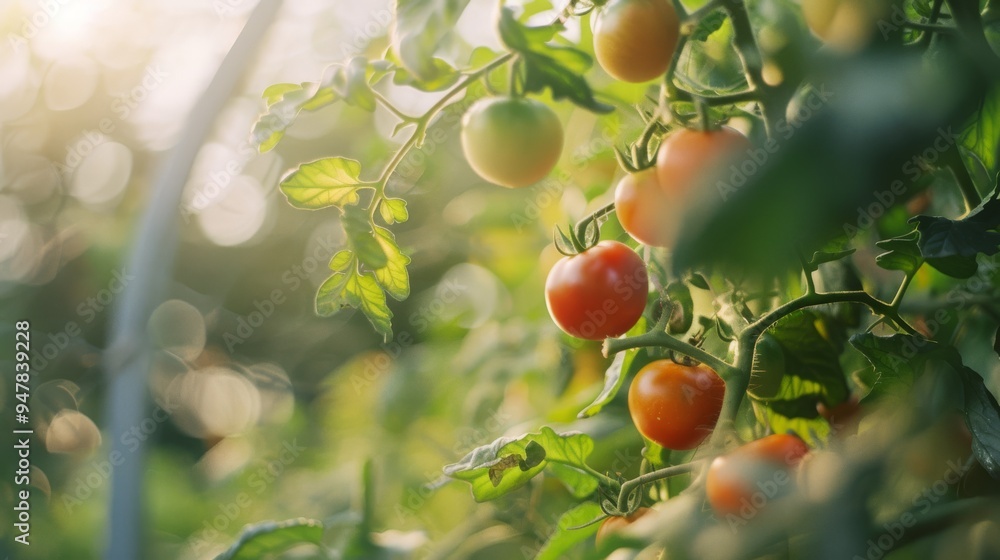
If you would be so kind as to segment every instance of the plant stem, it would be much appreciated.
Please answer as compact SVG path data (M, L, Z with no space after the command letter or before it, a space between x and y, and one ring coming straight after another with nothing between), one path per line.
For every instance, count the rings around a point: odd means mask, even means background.
M916 330L900 317L896 309L892 308L891 304L882 301L859 289L858 291L848 291L808 294L792 300L773 310L748 326L745 330L754 334L754 341L768 328L782 318L794 312L805 308L834 303L860 303L870 308L873 312L886 317L899 327L910 334L918 334Z
M604 354L609 356L625 350L643 347L664 347L708 365L727 381L733 372L733 366L708 352L670 335L661 328L655 328L649 332L633 337L606 340L604 346Z
M890 308L897 312L904 296L916 272L915 270L911 273L907 273L904 277L890 305Z
M372 92L377 102L387 109L394 115L402 121L412 123L417 121L417 118L413 117L402 112L379 92L372 89Z
M620 512L626 512L630 495L638 488L646 484L670 477L687 473L702 465L703 461L694 461L692 462L668 467L647 473L623 483L619 495L617 507Z
M761 97L758 101L763 111L765 128L769 137L773 134L773 128L780 116L774 112L778 109L771 103L765 102L769 97L770 87L763 78L763 63L761 54L756 41L745 2L741 0L722 0L721 4L728 14L733 26L733 38L735 46L744 68L745 74L750 90L761 93Z
M967 213L979 205L982 201L981 196L975 184L964 163L957 145L955 145L949 148L947 155L948 164L954 174L965 204Z

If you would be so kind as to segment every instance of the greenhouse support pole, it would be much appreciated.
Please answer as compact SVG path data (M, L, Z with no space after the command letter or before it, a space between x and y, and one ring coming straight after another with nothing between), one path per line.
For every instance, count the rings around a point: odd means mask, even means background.
M178 238L178 215L184 187L194 160L212 128L215 118L222 110L257 51L281 4L281 0L260 0L209 85L191 111L177 144L172 148L154 182L148 205L140 221L125 269L134 276L113 308L108 345L103 357L103 365L110 384L105 413L114 457L123 457L112 473L105 555L106 560L134 560L142 558L143 509L142 504L144 451L143 442L139 440L139 447L124 445L122 436L134 426L140 425L148 413L148 385L151 351L147 336L147 321L152 311L163 301L172 273Z

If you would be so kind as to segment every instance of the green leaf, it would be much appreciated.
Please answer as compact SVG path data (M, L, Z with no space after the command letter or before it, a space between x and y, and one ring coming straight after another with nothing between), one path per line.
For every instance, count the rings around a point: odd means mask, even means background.
M317 209L332 206L343 208L357 203L359 199L359 190L371 186L360 181L361 163L355 160L339 157L331 157L303 164L287 175L280 183L280 189L293 206L305 209Z
M380 215L387 224L402 223L408 221L408 212L405 200L396 198L386 198L381 201L379 208Z
M375 278L370 272L359 273L356 266L350 268L345 272L336 272L321 285L316 296L316 313L322 316L331 316L346 307L360 309L378 333L388 340L392 338L391 320L393 316L386 304L385 294Z
M851 246L851 238L845 234L837 236L824 245L818 250L814 252L807 262L808 266L815 270L822 264L840 260L854 253L857 250Z
M768 400L777 398L782 387L782 381L785 376L786 370L784 350L772 334L765 332L758 340L755 348L752 362L750 382L748 386L748 393L753 397L759 400Z
M876 246L888 251L875 257L876 263L881 267L888 270L898 270L908 274L914 274L924 262L918 245L919 233L915 230L905 235L877 242Z
M963 382L964 392L964 410L967 424L973 437L973 451L977 459L993 478L1000 479L1000 406L994 396L986 386L981 376L976 372L967 367L963 366L957 369Z
M342 224L347 236L348 244L361 263L374 270L383 269L389 265L389 257L383 245L384 241L377 240L366 210L353 205L345 207L342 217ZM393 241L393 247L397 250Z
M391 35L391 43L393 51L405 68L420 81L431 82L439 77L440 68L435 62L434 54L447 44L458 20L470 0L396 0L394 12L396 16Z
M535 557L535 560L558 560L569 557L568 552L578 545L595 535L601 524L594 523L578 529L574 529L590 522L602 516L603 512L595 502L588 501L573 508L562 515L559 520L555 530Z
M334 254L329 263L329 267L332 271L339 272L344 272L348 270L348 267L355 263L355 258L354 253L349 250L342 250Z
M245 527L238 540L228 550L217 556L215 560L255 560L284 552L291 547L306 543L321 545L323 534L323 524L316 520L301 518L279 522L268 521Z
M407 266L412 260L402 252L396 243L394 235L387 229L376 226L374 231L376 240L380 246L386 258L386 265L373 271L376 279L388 295L399 301L406 299L410 292L409 278L407 270Z
M476 448L458 462L444 467L444 473L451 478L470 482L475 500L480 502L495 499L521 486L537 474L550 462L583 468L587 457L593 450L594 444L590 436L577 432L558 434L549 427L543 427L540 432L526 434L519 437L502 437L487 445ZM544 452L544 458L535 463L529 451L537 445Z
M430 60L425 69L428 73L422 80L406 69L394 52L390 49L385 55L386 68L382 69L383 73L387 74L391 73L393 84L400 86L408 86L423 91L429 92L445 90L456 83L462 74L447 62L437 57Z
M687 284L682 281L676 281L669 284L665 289L666 294L673 306L668 325L669 331L673 334L682 334L687 332L693 324L694 304L690 289Z
M727 19L726 13L721 10L717 10L708 14L699 21L692 32L690 38L696 41L703 42L707 40L709 36L721 28Z
M978 111L973 117L971 122L963 132L961 136L961 145L972 153L983 165L988 174L993 175L999 171L997 158L1000 153L1000 88L994 88L982 101Z
M749 392L755 399L754 410L762 422L779 434L790 430L806 437L813 435L824 438L829 429L828 423L818 417L816 403L838 404L847 398L849 391L839 359L844 347L844 328L826 315L806 309L787 316L773 326L761 337L755 350Z
M301 84L280 83L272 85L265 89L262 95L267 107L270 107L283 99L286 94L303 89Z
M590 474L571 466L553 462L548 467L550 473L561 481L570 492L573 497L577 499L583 499L593 494L598 488L599 482Z
M578 418L588 418L598 413L609 403L614 399L628 377L634 375L646 360L637 360L641 351L645 358L645 351L637 348L624 351L616 354L611 364L605 372L604 387L595 400L578 414ZM644 333L647 328L647 320L643 317L627 332L625 336L634 336Z
M542 92L546 88L550 89L553 99L567 99L577 105L597 113L610 113L615 107L597 101L589 84L582 76L591 66L593 62L590 56L576 48L546 44L561 27L552 25L533 27L526 26L518 22L511 9L502 8L499 28L501 39L507 47L520 55L524 68L524 93Z
M374 94L369 84L369 76L372 70L369 66L366 58L358 56L353 58L346 64L336 64L328 67L321 81L320 89L314 97L304 105L303 109L314 110L320 106L324 106L336 99L341 99L349 104L370 112L374 111L376 107L376 102Z
M883 337L868 333L859 333L850 338L851 345L863 354L874 367L876 378L869 392L861 401L866 403L876 401L887 396L898 396L911 387L916 379L923 371L928 360L941 356L941 347L936 343L920 336L901 334Z

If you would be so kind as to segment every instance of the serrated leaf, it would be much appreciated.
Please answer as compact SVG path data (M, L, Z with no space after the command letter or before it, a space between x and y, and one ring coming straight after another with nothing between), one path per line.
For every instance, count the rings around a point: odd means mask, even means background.
M962 365L958 370L963 383L964 391L964 410L967 424L973 437L973 451L977 459L993 478L1000 479L1000 406L994 396L986 386L981 376L976 372Z
M281 553L294 546L306 543L320 545L323 537L323 524L316 520L300 518L281 522L264 522L248 526L243 529L237 542L220 555L216 556L216 560L254 560Z
M394 198L386 198L381 201L379 208L380 215L387 224L402 223L408 221L408 212L405 200Z
M407 266L412 260L403 253L396 243L394 235L387 229L376 226L374 231L376 240L380 246L386 258L386 265L372 271L379 283L388 295L399 301L406 299L410 292L410 287Z
M861 333L850 337L850 344L865 356L875 370L876 379L867 395L861 401L865 403L872 402L887 396L898 395L908 389L922 371L927 361L941 355L941 348L937 343L915 335L898 334L887 337L877 336L870 333Z
M344 272L336 272L320 286L316 298L316 313L321 316L330 316L347 307L361 310L378 333L382 334L387 341L392 338L391 321L393 315L386 305L386 299L384 291L370 272L360 273L355 266Z
M349 250L341 250L334 254L329 263L330 270L337 272L344 272L355 262L353 253Z
M628 377L634 374L645 360L638 360L641 351L645 357L645 352L640 349L631 349L616 354L611 364L605 372L604 387L595 400L578 414L577 418L587 418L595 415L614 399ZM644 333L647 328L647 321L643 316L626 334L626 336L634 336Z
M974 154L986 169L987 173L992 175L999 172L997 158L1000 153L1000 88L995 88L984 97L978 111L973 118L971 124L962 132L961 141L962 146Z
M428 73L422 80L408 71L391 48L385 55L384 68L380 68L380 72L384 75L392 74L393 85L412 87L421 91L431 92L444 90L455 84L462 75L458 70L442 59L434 57L429 63L426 69Z
M499 26L501 39L507 47L520 55L524 70L524 93L540 92L547 88L551 91L552 99L566 99L581 107L597 113L610 113L615 107L597 101L589 84L582 76L591 66L593 61L589 55L575 48L548 44L559 27L550 25L537 27L526 26L517 21L510 8L502 8Z
M475 500L480 502L497 498L523 485L536 475L551 461L571 466L584 467L586 459L593 450L594 443L590 436L577 432L559 434L548 427L543 427L540 432L527 434L517 437L502 437L487 445L474 449L458 462L444 467L444 473L451 478L470 482ZM533 465L527 462L529 446L535 444L545 452L544 459Z
M905 235L877 242L876 246L888 251L875 257L876 263L881 267L888 270L898 270L908 274L913 274L924 262L918 245L919 233L915 230Z
M331 157L303 164L287 175L279 184L281 190L291 204L296 207L306 209L317 209L332 206L343 208L357 203L359 199L359 190L370 186L360 181L361 165L358 161L341 157Z
M585 542L595 534L599 528L600 524L592 524L585 527L579 527L600 517L603 513L598 503L588 501L573 508L562 515L559 520L555 530L535 557L535 560L560 560L569 556L568 552L581 543Z
M432 81L437 77L438 67L434 62L436 53L447 44L458 20L470 0L396 0L394 5L396 17L393 23L391 42L393 51L405 68L420 81Z
M367 212L363 209L353 205L345 207L341 221L347 237L348 244L361 263L374 270L381 269L387 266L389 262L389 258L381 242L377 239L370 222Z

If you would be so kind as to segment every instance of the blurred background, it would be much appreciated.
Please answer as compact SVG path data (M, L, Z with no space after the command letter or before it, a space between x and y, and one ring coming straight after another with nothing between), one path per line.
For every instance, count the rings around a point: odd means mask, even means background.
M378 477L377 526L389 545L432 553L430 542L455 531L476 533L489 525L463 485L453 484L431 495L419 489L439 476L441 467L517 425L533 430L546 409L554 421L568 421L597 393L606 363L595 344L579 345L561 337L545 312L541 285L557 255L550 247L551 225L594 207L587 199L606 190L616 170L611 145L620 131L597 126L595 116L565 104L558 106L570 139L556 178L519 193L486 184L469 170L460 152L456 119L436 125L445 132L404 161L392 188L408 197L411 219L394 231L411 258L412 297L393 306L396 340L386 345L361 315L347 311L329 320L314 316L315 289L329 275L325 263L345 244L336 211L295 211L276 188L282 173L301 162L336 154L378 163L391 154L391 118L336 104L296 121L277 150L259 156L248 131L264 106L259 94L271 83L317 81L327 66L363 53L378 59L387 47L390 2L287 0L201 150L188 178L180 218L180 243L167 298L148 320L157 351L147 393L152 403L144 420L124 433L111 432L106 419L108 382L100 362L114 305L135 274L124 265L154 181L190 112L255 6L251 0L75 1L11 0L0 6L0 292L4 337L12 339L15 318L32 321L32 545L6 552L20 558L100 558L107 538L110 477L124 458L110 453L115 440L128 450L147 445L143 501L145 558L209 559L229 545L245 523L305 515L343 525L345 536L357 521L362 463L371 457ZM490 17L466 17L458 30L469 44L497 47ZM437 96L417 92L393 100L415 113ZM10 430L13 384L0 385L5 439ZM638 445L638 435L621 417L602 428ZM516 550L515 530L509 528L486 537ZM0 503L13 503L11 480L0 481ZM520 519L529 534L555 523ZM479 1L467 13L491 14L493 3ZM10 523L2 523L3 544L12 542ZM4 451L3 470L13 469L15 456ZM288 557L312 557L308 548Z

